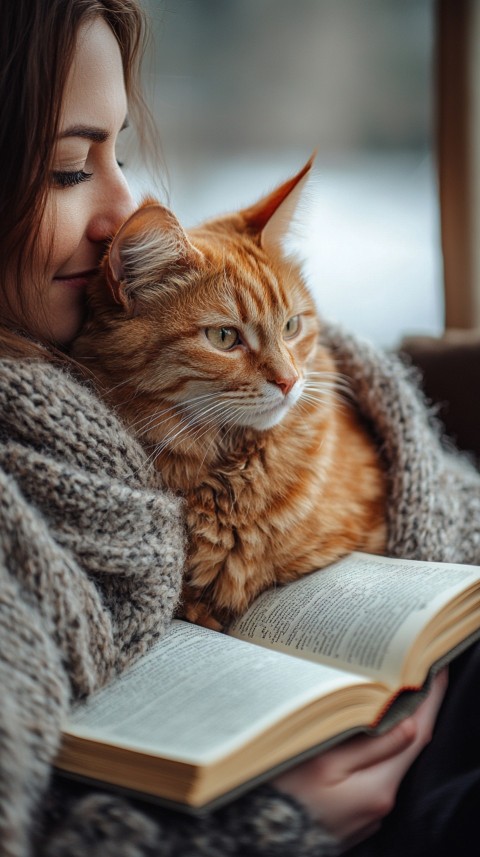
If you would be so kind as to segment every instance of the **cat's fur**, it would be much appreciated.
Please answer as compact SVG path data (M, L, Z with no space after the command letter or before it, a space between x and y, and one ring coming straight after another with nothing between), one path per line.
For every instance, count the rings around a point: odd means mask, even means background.
M284 583L355 550L382 552L385 546L385 481L376 446L352 406L340 395L342 384L332 356L321 342L321 324L298 265L285 257L282 242L312 162L296 176L251 208L206 223L186 233L170 211L150 199L129 219L116 236L103 263L103 275L91 290L89 318L73 349L73 355L96 379L100 389L147 446L168 487L185 495L190 546L181 611L188 619L219 628L246 609L256 595L276 583ZM219 350L223 339L233 342L237 331L239 339L230 350ZM299 333L287 338L296 325L299 316Z

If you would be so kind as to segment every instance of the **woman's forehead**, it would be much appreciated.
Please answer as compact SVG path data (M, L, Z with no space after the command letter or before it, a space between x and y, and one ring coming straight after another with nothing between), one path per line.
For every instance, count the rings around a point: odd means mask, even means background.
M71 67L64 93L60 129L61 134L73 127L82 126L101 129L118 131L125 118L127 110L127 103L121 54L117 41L111 29L101 17L98 16L80 27Z

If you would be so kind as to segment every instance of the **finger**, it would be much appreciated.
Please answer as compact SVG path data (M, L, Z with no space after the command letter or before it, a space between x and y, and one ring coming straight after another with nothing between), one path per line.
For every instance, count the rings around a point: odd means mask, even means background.
M424 736L428 738L431 734L447 688L448 680L448 671L445 669L435 677L430 691L428 695L416 711L412 716L416 723L418 731L418 737L421 741Z
M395 798L399 786L404 776L423 748L430 739L435 722L447 685L447 675L445 671L434 679L430 693L409 721L415 724L417 731L417 736L411 744L396 754L379 762L373 766L359 771L351 780L352 784L356 779L356 787L361 788L368 804L375 793L383 795L387 803Z
M412 717L405 720L389 732L374 738L363 736L353 739L295 767L277 777L274 783L279 789L293 795L305 805L314 818L323 819L328 828L342 835L355 835L371 824L376 824L391 810L400 784L406 772L427 741L446 688L446 673L435 678L430 694Z
M413 744L417 735L417 726L411 718L407 718L382 735L376 736L358 736L329 752L337 752L336 763L339 769L342 769L345 776L370 767L396 756Z
M425 745L430 739L439 709L443 700L448 682L448 671L445 667L434 679L428 695L415 712L392 729L380 736L360 736L344 743L330 752L337 752L336 764L344 766L344 770L347 775L403 754L410 747L413 752L412 759L418 754L420 747Z

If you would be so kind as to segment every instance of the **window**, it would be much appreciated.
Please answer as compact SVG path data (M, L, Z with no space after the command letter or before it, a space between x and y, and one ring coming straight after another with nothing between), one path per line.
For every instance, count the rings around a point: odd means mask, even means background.
M439 333L443 326L443 295L437 193L432 150L434 0L161 0L149 0L156 37L153 96L169 177L171 206L185 225L250 203L300 168L314 148L319 148L311 202L301 246L307 257L306 271L321 313L384 345L394 345L404 334Z

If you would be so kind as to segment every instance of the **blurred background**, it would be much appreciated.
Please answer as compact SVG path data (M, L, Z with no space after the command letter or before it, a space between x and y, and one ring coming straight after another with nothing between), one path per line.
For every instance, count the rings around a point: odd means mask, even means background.
M305 258L305 271L321 313L382 345L393 346L406 334L437 334L443 330L443 287L436 169L432 149L434 133L434 0L145 0L154 33L154 48L145 68L145 84L161 135L168 201L184 225L249 204L297 171L316 148L319 152L298 248ZM128 177L138 195L152 188L152 178L131 161Z

